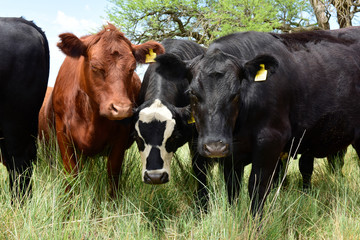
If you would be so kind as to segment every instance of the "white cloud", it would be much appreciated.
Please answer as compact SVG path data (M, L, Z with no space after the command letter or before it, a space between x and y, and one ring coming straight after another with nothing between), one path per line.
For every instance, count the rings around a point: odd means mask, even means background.
M78 19L74 17L66 15L64 12L58 10L56 19L55 24L59 25L60 29L58 30L61 32L71 32L75 34L75 35L79 35L81 36L87 34L91 31L95 29L99 28L99 24L91 20L85 19Z
M88 34L95 29L98 29L101 25L91 20L83 19L78 19L78 18L66 15L63 11L57 11L57 15L55 21L53 22L53 26L56 30L56 34L53 36L48 36L49 45L51 57L49 82L48 85L53 86L59 69L65 57L65 55L57 48L56 43L59 41L58 34L66 32L71 32L80 37Z

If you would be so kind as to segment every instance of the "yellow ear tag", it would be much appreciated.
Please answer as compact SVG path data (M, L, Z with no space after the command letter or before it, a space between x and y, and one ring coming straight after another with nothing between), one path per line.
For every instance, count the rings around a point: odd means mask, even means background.
M191 115L191 116L187 123L190 124L196 123L195 122L195 120L192 114Z
M157 54L153 52L153 49L149 49L149 53L147 55L146 53L146 58L145 63L157 62L155 61L156 55Z
M257 73L255 77L254 81L265 81L267 76L267 69L266 71L265 66L264 64L260 64L260 69Z

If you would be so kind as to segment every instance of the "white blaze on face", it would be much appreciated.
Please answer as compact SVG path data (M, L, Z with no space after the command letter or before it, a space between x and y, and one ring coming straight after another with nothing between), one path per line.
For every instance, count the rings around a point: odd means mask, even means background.
M174 130L175 125L175 121L172 117L172 114L168 108L158 99L156 99L153 104L139 112L139 120L135 123L135 128L139 136L144 142L145 147L143 151L140 151L141 159L143 167L142 174L143 181L145 172L152 173L168 173L170 181L170 168L171 160L173 156L174 152L167 152L165 145L168 139L172 134ZM146 169L147 161L151 151L154 151L153 147L159 150L161 159L156 160L159 161L163 161L163 167L160 169ZM164 131L155 131L145 136L141 133L145 130L144 129L140 129L139 122L147 124L151 127L151 124L158 124L160 123L165 126ZM152 139L162 139L162 143L152 144L148 144L153 142ZM155 134L162 134L162 136L155 136ZM144 139L146 138L153 138L151 139Z

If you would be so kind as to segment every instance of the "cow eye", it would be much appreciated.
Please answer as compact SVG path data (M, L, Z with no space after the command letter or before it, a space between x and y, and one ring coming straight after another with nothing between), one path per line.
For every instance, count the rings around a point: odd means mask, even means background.
M177 142L178 137L175 137L173 136L169 138L166 142L165 147L168 153L169 152L175 152L177 149L177 144L178 140Z
M95 73L99 73L104 75L105 73L105 71L99 67L97 66L91 65L91 70Z
M94 66L91 66L91 70L94 72L100 71L98 70L100 69Z
M190 98L195 101L200 101L201 99L201 97L196 93L192 90L190 90L189 93Z
M133 74L133 73L135 70L135 68L130 68L129 73L132 74Z
M236 93L238 94L232 94L230 97L230 102L235 102L239 101L240 95L241 94Z
M210 74L210 78L218 79L223 77L224 75L224 73L218 72L214 72Z
M143 139L142 139L138 136L137 135L135 139L138 146L139 151L144 151L145 147L145 143L144 143Z

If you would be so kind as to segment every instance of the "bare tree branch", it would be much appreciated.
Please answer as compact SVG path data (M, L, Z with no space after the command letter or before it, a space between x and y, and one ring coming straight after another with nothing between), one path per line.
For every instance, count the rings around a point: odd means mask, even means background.
M331 17L326 13L327 11L325 4L322 0L310 0L310 2L314 10L315 15L317 20L317 22L320 28L325 29L330 29L329 18Z

